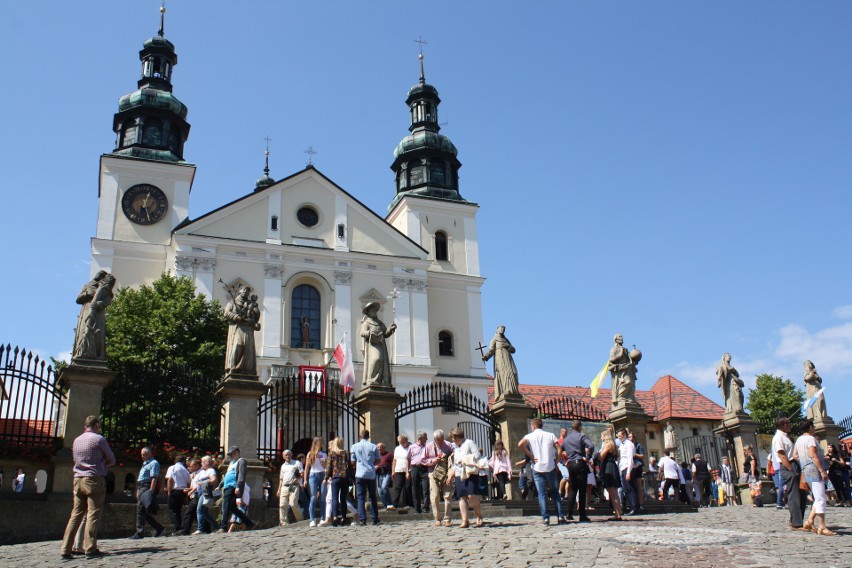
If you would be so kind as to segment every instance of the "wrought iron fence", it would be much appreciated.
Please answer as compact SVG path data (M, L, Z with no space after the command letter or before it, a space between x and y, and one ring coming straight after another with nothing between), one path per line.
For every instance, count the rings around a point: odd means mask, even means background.
M478 420L475 421L463 421L458 423L465 431L467 438L473 439L482 450L484 455L488 455L500 428L486 402L472 394L468 390L441 381L417 387L408 392L395 411L396 433L400 433L399 425L400 419L410 414L420 411L439 407L445 413L464 413Z
M119 448L125 448L130 452L136 452L142 446L149 444L156 446L161 450L197 453L220 452L220 432L223 414L223 408L215 393L220 377L184 365L169 363L125 364L115 379L104 389L101 414L101 429L104 436Z
M566 396L555 397L544 400L535 410L534 417L540 418L564 420L572 420L576 419L595 422L604 422L608 420L607 414L592 405L581 400Z
M758 433L772 435L776 432L777 428L776 422L777 418L783 416L779 414L780 415L756 420L759 424ZM801 423L803 419L801 416L795 415L789 418L791 426L791 435L799 435L801 432Z
M713 468L718 468L721 464L722 457L729 457L729 452L728 441L723 437L704 435L701 436L696 436L686 437L681 440L680 447L683 452L684 459L688 461L696 454L701 454L703 459Z
M842 428L839 438L841 440L846 438L852 436L852 414L839 421L838 425Z
M347 447L358 441L360 430L365 426L365 422L350 396L344 393L340 383L338 369L299 368L287 366L275 370L269 389L258 401L258 459L274 462L279 461L282 450L289 449L296 455L309 452L313 436L327 440L332 432L343 438Z
M37 447L42 454L46 450L50 453L58 447L58 440L63 428L65 403L62 390L53 368L38 356L27 350L9 345L0 346L0 456L28 457L28 451Z

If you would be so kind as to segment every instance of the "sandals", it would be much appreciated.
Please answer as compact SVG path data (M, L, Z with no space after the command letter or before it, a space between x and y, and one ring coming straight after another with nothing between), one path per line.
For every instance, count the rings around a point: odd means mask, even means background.
M475 527L480 527L484 526L484 522L482 518L481 517L476 519Z
M434 523L434 524L436 527L440 527L441 525L441 521L436 520Z
M838 534L824 526L818 528L814 527L814 533L818 535L825 536L835 536Z
M444 526L448 527L452 526L452 521L449 519L444 519L443 524Z
M807 532L816 532L816 528L809 522L805 522L805 524L801 527L792 527L794 531L795 530Z
M461 529L462 528L468 528L470 525L469 521L465 520L459 525Z

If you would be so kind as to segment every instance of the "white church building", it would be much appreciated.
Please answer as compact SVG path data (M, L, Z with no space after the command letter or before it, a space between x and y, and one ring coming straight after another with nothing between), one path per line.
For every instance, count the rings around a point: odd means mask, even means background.
M459 194L457 150L438 130L439 92L425 80L421 64L421 79L409 90L406 101L410 109L409 134L402 139L394 154L395 192L386 217L378 214L312 166L276 181L267 174L258 180L254 191L207 213L193 211L189 200L196 167L184 160L184 144L188 138L187 107L172 94L172 72L177 60L174 45L160 33L145 42L140 54L142 71L137 90L120 98L114 120L115 150L101 156L97 229L91 244L93 273L102 269L114 273L119 287L150 284L165 271L192 279L198 292L224 303L230 298L223 285L248 285L262 308L261 330L256 333L258 371L264 383L274 379L273 365L324 365L345 332L350 338L360 387L361 340L358 334L362 308L369 302L381 302L380 319L398 324L397 332L389 339L394 387L403 395L414 387L440 380L458 386L487 401L486 369L475 347L483 339L480 270L476 220L478 206ZM454 426L458 416L443 418L441 408L408 416L402 432Z

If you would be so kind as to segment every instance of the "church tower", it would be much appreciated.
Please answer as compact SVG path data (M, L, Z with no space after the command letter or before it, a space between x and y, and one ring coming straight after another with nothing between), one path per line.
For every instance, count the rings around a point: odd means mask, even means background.
M395 175L395 193L386 220L429 253L428 315L433 359L445 373L460 376L485 377L484 365L475 354L474 348L483 337L482 328L481 287L485 281L480 274L476 219L479 205L463 199L459 191L459 171L461 164L457 157L457 150L449 138L440 133L438 108L441 101L437 89L426 81L422 50L420 51L420 80L409 89L406 101L410 115L409 133L396 147L391 168Z
M172 230L188 218L190 191L195 172L195 166L184 162L184 146L191 127L186 120L188 108L172 94L172 73L178 60L174 45L164 35L165 6L160 11L160 26L156 35L145 41L140 52L141 74L136 90L120 98L113 123L116 138L114 151L101 156L97 231L92 243L92 272L102 269L113 271L120 286L123 280L138 283L140 274L159 273L165 270L163 247L171 242Z

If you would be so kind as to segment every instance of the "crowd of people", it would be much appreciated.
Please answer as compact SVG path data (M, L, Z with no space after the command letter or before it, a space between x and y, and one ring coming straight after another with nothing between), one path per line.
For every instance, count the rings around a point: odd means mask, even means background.
M380 524L379 510L431 513L435 526L453 526L451 501L458 501L460 527L484 526L480 498L505 499L514 467L520 470L517 487L521 498L537 497L543 524L549 524L553 508L558 524L586 521L593 502L609 501L612 522L645 512L644 499L678 499L687 504L708 507L713 503L736 505L736 484L761 484L758 460L751 445L745 448L744 473L738 478L726 458L714 469L698 454L678 465L673 454L666 454L657 462L627 429L602 431L598 447L583 432L579 419L557 436L543 429L542 419L531 419L531 431L517 445L526 458L513 465L501 439L492 446L489 458L458 426L446 434L436 429L431 438L421 430L412 444L403 433L392 451L383 443L373 444L368 430L360 431L360 440L348 446L343 438L331 433L326 441L314 437L308 454L294 456L291 450L283 450L276 492L281 526L309 518L311 527L357 524ZM163 535L167 528L156 519L159 491L164 490L173 536L233 531L254 526L248 512L252 489L246 481L247 465L237 446L228 448L228 467L208 455L190 459L178 454L165 474L161 488L160 465L151 446L141 449L142 466L136 481L137 519L132 539L144 538L149 525L155 537ZM834 535L824 522L827 497L831 491L838 507L850 504L849 461L842 451L831 445L824 456L811 420L803 422L804 433L794 442L789 436L790 420L779 418L767 470L778 486L776 507L790 509L790 527L823 535ZM60 553L66 559L78 554L100 556L97 540L108 469L116 459L100 432L98 416L87 417L83 434L74 440L74 503ZM271 500L273 486L258 488ZM804 519L806 504L813 503L809 518Z

